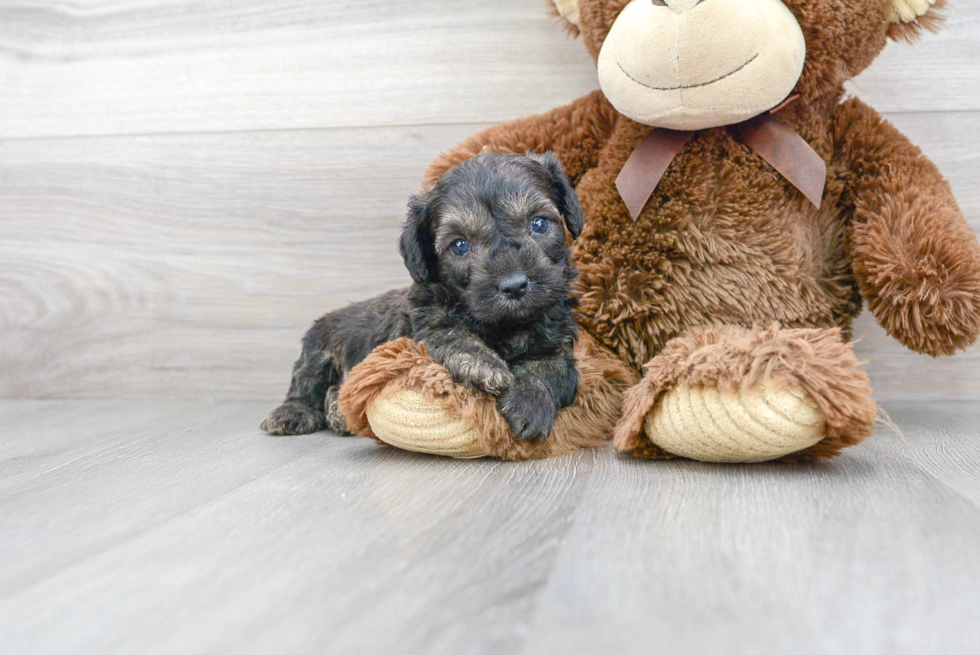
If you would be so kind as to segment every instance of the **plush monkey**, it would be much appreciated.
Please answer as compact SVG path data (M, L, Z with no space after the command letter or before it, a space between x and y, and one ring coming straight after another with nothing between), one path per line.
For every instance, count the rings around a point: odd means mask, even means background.
M922 28L935 29L945 0L555 0L556 9L596 60L601 89L545 114L490 127L439 157L426 172L430 183L450 166L483 151L555 151L576 186L585 215L585 229L574 245L583 338L589 342L580 357L612 357L628 371L583 400L577 420L592 416L591 430L615 422L615 448L645 458L683 457L722 462L819 459L833 456L870 435L877 412L866 380L848 344L851 323L864 302L886 332L913 350L935 356L950 354L975 342L980 332L980 246L936 166L873 109L857 99L844 99L844 82L867 68L890 39L912 41ZM432 388L431 376L412 368L391 387L413 395L420 416L443 410L484 441L467 455L538 456L511 450L513 442L483 419L465 408L481 401L455 388L452 400ZM371 416L374 399L390 405L386 374L406 357L390 350L366 361L351 379L344 408L363 434L378 437ZM376 412L390 442L398 442L414 419L392 424L386 411ZM637 381L622 396L623 381ZM616 417L601 413L615 405Z

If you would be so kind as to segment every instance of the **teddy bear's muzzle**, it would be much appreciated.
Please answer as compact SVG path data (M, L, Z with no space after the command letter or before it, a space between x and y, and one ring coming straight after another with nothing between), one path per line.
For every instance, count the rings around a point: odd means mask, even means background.
M775 107L792 92L802 72L807 48L802 31L793 15L780 0L731 0L703 3L693 0L665 0L661 4L645 0L632 0L615 20L597 58L600 87L616 109L635 121L651 126L682 130L698 130L741 122Z

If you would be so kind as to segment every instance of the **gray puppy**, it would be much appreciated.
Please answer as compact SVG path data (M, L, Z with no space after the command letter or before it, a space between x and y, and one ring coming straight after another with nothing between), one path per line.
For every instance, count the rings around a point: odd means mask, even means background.
M338 391L348 372L378 345L403 336L426 344L426 352L460 383L496 397L498 407L518 439L544 439L549 435L558 410L573 403L579 379L572 350L576 335L570 284L576 276L562 225L575 239L583 228L583 214L576 195L555 156L484 153L449 170L430 191L412 198L398 247L415 284L330 313L317 320L305 336L285 402L264 419L261 428L271 434L301 434L327 428L344 435L348 430L337 408Z

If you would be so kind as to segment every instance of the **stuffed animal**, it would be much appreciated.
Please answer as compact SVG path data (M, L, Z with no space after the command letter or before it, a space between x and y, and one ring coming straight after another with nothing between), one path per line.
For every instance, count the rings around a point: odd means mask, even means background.
M575 420L588 421L588 409L622 405L613 441L618 450L643 458L685 457L718 462L819 459L833 456L870 435L877 414L870 390L847 341L863 300L885 331L911 349L934 356L950 354L975 342L980 332L980 246L936 166L880 115L857 98L844 99L844 82L867 68L890 39L911 41L924 28L935 29L944 0L555 0L556 9L596 60L601 89L548 113L491 127L440 156L427 170L427 184L457 162L484 151L555 151L578 190L586 224L573 249L579 271L580 328L589 345L580 352L580 367L591 357L614 357L640 380L621 395L622 381L593 388ZM473 415L459 409L480 400L459 389L437 393L426 375L385 377L399 357L388 350L366 360L353 374L345 409L362 433L412 448L410 428L428 415L474 427ZM397 390L414 390L411 416L392 404L383 384L365 394L365 381L380 378ZM465 454L501 454L483 446ZM605 414L592 425L609 425Z

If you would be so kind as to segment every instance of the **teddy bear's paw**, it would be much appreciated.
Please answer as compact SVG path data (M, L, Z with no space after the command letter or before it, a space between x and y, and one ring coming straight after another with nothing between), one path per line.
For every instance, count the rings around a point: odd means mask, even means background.
M792 386L778 389L764 382L751 387L723 390L713 386L678 386L666 393L645 421L644 430L650 441L668 453L696 460L712 462L760 462L776 459L808 448L818 443L825 436L825 417L816 402L802 389Z
M937 284L932 280L924 277L909 283L903 290L869 299L868 304L876 318L889 335L897 339L910 349L933 356L951 355L974 344L980 334L980 277L951 290L944 287L945 283Z
M375 435L389 445L406 450L458 458L476 458L487 454L478 439L476 430L458 415L450 411L438 400L430 401L425 399L422 394L411 389L402 389L388 396L380 395L369 402L366 408L367 419Z

